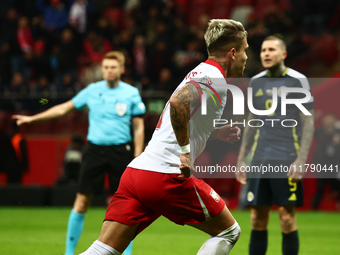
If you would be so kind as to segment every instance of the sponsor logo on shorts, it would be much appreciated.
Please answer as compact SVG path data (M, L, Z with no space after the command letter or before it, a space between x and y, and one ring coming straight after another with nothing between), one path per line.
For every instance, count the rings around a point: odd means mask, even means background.
M248 202L252 202L254 200L254 196L253 192L249 191L247 194L247 198Z
M210 195L217 203L220 201L220 196L212 189L211 188Z

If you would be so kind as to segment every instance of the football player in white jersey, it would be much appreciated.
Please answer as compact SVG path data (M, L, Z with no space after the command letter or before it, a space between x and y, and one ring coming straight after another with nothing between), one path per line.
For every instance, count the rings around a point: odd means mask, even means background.
M189 175L194 161L204 149L207 139L212 137L232 143L240 140L240 131L239 127L229 125L214 129L212 120L220 118L226 103L226 95L227 89L220 86L214 88L214 84L219 83L227 85L225 78L232 76L241 76L245 68L247 56L245 51L248 47L247 40L247 33L241 23L236 21L223 19L215 19L210 21L205 36L209 59L199 65L188 74L172 95L161 116L151 140L143 153L129 164L123 175L118 189L112 199L107 211L100 236L83 255L95 254L108 255L117 255L121 254L133 238L160 216L164 216L177 224L186 224L205 232L211 236L202 246L197 254L202 255L228 254L240 236L240 227L229 211L224 202L216 192L202 180ZM201 98L203 93L207 93L208 88L218 97L220 104L214 104L214 99L207 97L206 106L207 115L200 114Z

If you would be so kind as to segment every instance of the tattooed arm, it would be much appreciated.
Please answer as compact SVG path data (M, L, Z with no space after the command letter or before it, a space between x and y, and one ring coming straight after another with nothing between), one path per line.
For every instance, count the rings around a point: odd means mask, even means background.
M184 146L189 144L189 126L190 112L190 108L199 105L200 101L200 97L198 92L195 86L189 83L187 83L174 95L170 98L170 113L171 123L178 142L179 146ZM181 164L180 169L182 173L179 177L189 178L190 174L191 162L190 157L190 153L182 153L180 157Z
M300 145L300 149L299 154L297 158L292 164L292 166L296 165L296 167L291 167L287 175L291 177L292 177L292 182L296 182L300 180L302 177L304 172L304 165L306 162L311 144L313 139L314 133L314 110L309 110L312 115L308 116L303 114L304 113L300 113L300 117L302 125L302 135ZM294 169L300 169L300 164L302 167L302 173L299 172L301 171L294 171Z
M236 175L237 179L241 184L246 184L246 181L247 177L245 172L240 172L242 166L246 166L245 161L245 159L251 148L253 144L256 131L256 128L246 125L245 128L243 137L241 145L237 162L237 171ZM257 117L253 113L249 113L247 121L247 124L250 119L254 119Z
M189 144L189 127L188 127L190 116L190 108L199 105L200 101L200 97L198 92L195 86L190 83L186 83L170 100L170 116L173 129L177 139L179 145L182 146Z

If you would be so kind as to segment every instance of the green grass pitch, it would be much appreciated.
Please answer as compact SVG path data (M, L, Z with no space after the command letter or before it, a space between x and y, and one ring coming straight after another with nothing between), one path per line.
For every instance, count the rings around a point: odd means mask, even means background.
M67 222L71 208L41 207L29 208L25 207L19 208L0 207L0 254L5 255L63 255ZM133 255L183 255L196 254L200 246L209 236L193 228L178 226L164 218L160 218L134 240ZM300 255L340 255L340 213L298 212L298 222L300 237ZM77 254L85 251L94 240L98 237L106 208L91 208L86 216L84 231L77 249ZM242 228L242 235L230 254L247 254L250 231L250 224L249 211L231 211ZM276 212L272 212L269 227L269 240L268 255L281 255L281 233Z

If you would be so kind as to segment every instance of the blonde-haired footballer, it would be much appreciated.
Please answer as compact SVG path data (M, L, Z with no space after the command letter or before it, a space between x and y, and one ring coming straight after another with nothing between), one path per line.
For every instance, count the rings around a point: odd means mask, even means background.
M130 242L134 238L161 215L166 217L177 224L191 226L204 232L211 236L201 247L197 254L206 255L228 254L239 238L240 232L240 227L218 194L202 180L189 175L193 162L203 150L209 136L233 143L240 140L240 129L236 127L226 126L214 129L212 121L203 125L205 120L200 113L193 110L200 106L200 97L201 85L194 81L201 80L212 81L211 88L216 81L227 85L225 78L231 76L239 76L243 74L247 57L245 51L248 47L247 40L247 33L241 23L231 20L211 20L205 36L209 58L205 62L201 63L188 74L179 85L166 105L160 118L151 140L143 153L129 164L123 175L118 189L112 199L107 211L99 238L82 255L96 254L101 255L120 255ZM207 100L208 119L217 119L221 117L226 101L226 88L215 88L221 100L221 104L216 106L211 98Z

